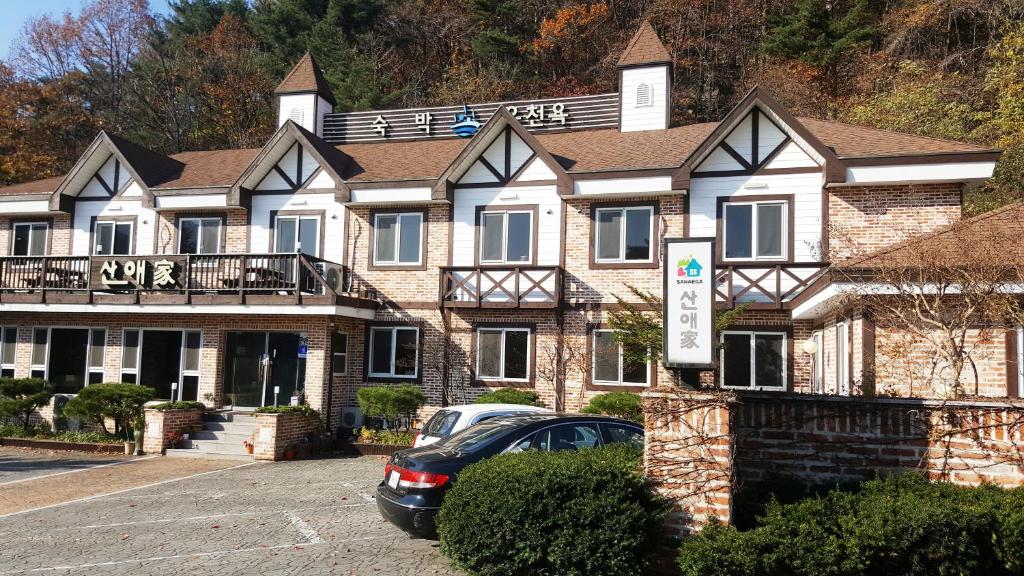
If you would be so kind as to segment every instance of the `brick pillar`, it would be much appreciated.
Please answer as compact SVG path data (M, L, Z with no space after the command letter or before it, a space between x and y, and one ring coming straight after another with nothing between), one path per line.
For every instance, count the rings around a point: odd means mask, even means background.
M644 393L645 431L644 467L656 490L672 502L673 506L666 523L667 529L675 535L684 536L698 529L712 517L730 522L734 474L733 461L732 410L735 399L732 394L682 391L654 391Z
M174 410L160 411L148 408L145 412L145 429L143 439L143 451L148 454L162 454L165 448L169 446L171 437L188 432L191 428L202 425L202 410Z

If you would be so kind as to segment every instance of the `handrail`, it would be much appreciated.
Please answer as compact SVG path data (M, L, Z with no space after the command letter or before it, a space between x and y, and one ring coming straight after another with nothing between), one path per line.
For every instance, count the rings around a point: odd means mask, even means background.
M487 266L452 266L440 268L440 280L439 301L442 306L461 307L555 307L561 303L562 269L557 266L542 266L491 265Z
M735 307L738 303L746 303L756 306L782 309L786 303L813 283L829 268L828 262L805 263L776 263L766 262L762 264L757 263L739 264L722 264L717 267L715 277L716 283L715 288L717 301L729 308ZM799 271L810 271L810 274L800 274Z

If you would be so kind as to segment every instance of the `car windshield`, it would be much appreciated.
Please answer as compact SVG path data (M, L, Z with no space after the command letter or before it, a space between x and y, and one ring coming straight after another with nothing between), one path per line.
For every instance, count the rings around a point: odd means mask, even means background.
M444 437L450 434L461 416L461 412L449 410L440 410L430 418L420 431L422 436L440 437Z
M507 434L511 429L508 423L500 421L488 421L476 425L459 432L440 441L435 445L448 448L455 451L464 452L473 452L485 446L495 440Z

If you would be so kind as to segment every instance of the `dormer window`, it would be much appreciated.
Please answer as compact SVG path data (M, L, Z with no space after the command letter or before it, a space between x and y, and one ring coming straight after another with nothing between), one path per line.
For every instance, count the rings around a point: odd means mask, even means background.
M93 255L126 255L132 253L133 221L97 221L95 225Z
M642 107L649 107L653 105L650 84L643 82L637 86L636 101L635 107L639 108Z
M722 252L725 260L784 260L788 257L789 219L788 214L791 208L787 201L773 200L760 201L724 202L722 209L722 237L724 241Z

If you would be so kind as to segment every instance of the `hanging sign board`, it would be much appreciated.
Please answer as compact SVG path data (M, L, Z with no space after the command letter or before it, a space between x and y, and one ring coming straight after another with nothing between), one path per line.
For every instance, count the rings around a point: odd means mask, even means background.
M672 368L713 368L715 351L713 322L715 298L715 238L671 238L664 241L663 344L665 366Z

